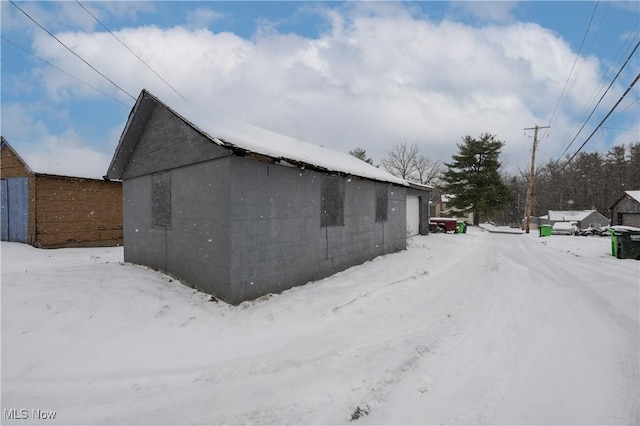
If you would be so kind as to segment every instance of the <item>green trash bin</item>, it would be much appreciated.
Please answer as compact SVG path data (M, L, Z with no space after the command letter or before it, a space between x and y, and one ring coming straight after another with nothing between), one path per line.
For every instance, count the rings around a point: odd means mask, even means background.
M456 233L460 234L465 232L465 223L462 221L458 221L457 224Z
M616 257L620 259L633 259L640 260L640 229L625 229L615 228L615 235L617 242Z
M611 238L611 252L612 256L617 257L617 248L618 246L616 233L614 229L609 229L609 231Z
M551 236L552 234L552 225L540 225L539 228L539 235L540 237L544 237Z

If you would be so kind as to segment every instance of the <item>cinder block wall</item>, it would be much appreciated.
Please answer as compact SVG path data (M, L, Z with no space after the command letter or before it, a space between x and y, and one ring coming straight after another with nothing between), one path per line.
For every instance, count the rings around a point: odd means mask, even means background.
M166 170L170 184L170 225L163 227L153 226L152 174L127 179L123 183L124 205L124 261L144 265L166 272L182 280L187 284L210 294L215 294L226 300L229 286L229 245L228 218L229 184L228 157Z
M35 186L32 192L30 187L30 196L35 204L35 216L36 232L34 245L38 247L93 246L122 244L123 235L122 224L122 187L120 182L109 182L99 180L37 174L35 178Z
M231 288L227 301L234 303L252 299L268 293L276 293L292 287L325 277L383 254L406 249L406 209L404 188L355 178L342 178L345 182L344 226L321 226L321 180L323 175L317 172L257 161L249 158L233 157L231 171L230 234L231 248L230 271ZM389 190L388 220L375 222L375 185L386 185Z

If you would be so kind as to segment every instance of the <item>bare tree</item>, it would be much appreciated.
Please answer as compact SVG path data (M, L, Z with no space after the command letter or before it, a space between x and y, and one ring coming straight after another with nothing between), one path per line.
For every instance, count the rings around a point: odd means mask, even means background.
M431 185L436 184L443 171L440 161L432 161L420 153L418 145L414 143L410 147L406 142L394 145L388 153L388 158L381 161L385 169L392 174L401 178L423 184Z
M416 168L415 160L418 155L419 149L416 143L410 146L408 146L406 142L401 144L395 144L389 152L388 150L388 158L382 160L382 163L385 169L390 173L401 178L409 180L415 174Z
M443 172L442 164L438 161L432 161L420 153L414 160L415 166L415 172L417 177L417 181L422 184L435 186L438 182Z

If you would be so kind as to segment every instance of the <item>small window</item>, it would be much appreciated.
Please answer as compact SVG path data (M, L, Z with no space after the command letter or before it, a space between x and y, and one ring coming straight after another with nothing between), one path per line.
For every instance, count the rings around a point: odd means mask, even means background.
M344 226L344 180L338 177L324 176L321 182L321 226Z
M384 185L376 185L376 205L375 218L376 222L382 221L386 221L388 218L388 186Z
M170 174L166 173L160 173L152 175L152 189L151 193L152 201L152 223L153 227L166 229L171 227L171 185Z

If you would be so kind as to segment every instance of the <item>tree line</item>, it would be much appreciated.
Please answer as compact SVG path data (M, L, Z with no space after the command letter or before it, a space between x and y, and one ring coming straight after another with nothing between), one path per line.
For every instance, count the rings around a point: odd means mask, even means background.
M568 158L558 161L551 160L537 169L535 177L533 215L538 216L547 214L549 210L596 210L609 218L611 205L627 190L640 190L640 141L626 145L617 145L612 147L605 153L594 152L590 153L581 152L569 163ZM524 215L524 203L529 178L527 173L521 172L504 178L515 197L516 202L509 205L501 212L501 221L510 222Z
M525 211L529 172L520 171L513 174L503 173L500 158L501 150L505 143L492 134L482 133L478 139L468 135L463 137L451 162L443 163L431 160L421 153L417 144L410 145L403 143L394 145L387 153L381 164L387 171L406 180L433 186L432 203L442 194L452 194L451 206L464 211L474 211L474 223L490 220L500 223L521 226ZM608 217L610 206L627 190L640 190L640 141L625 145L614 146L606 153L579 153L570 163L567 158L560 160L551 160L536 170L532 216L543 216L550 210L596 210ZM357 148L349 153L373 165L373 160L367 156L365 149Z

